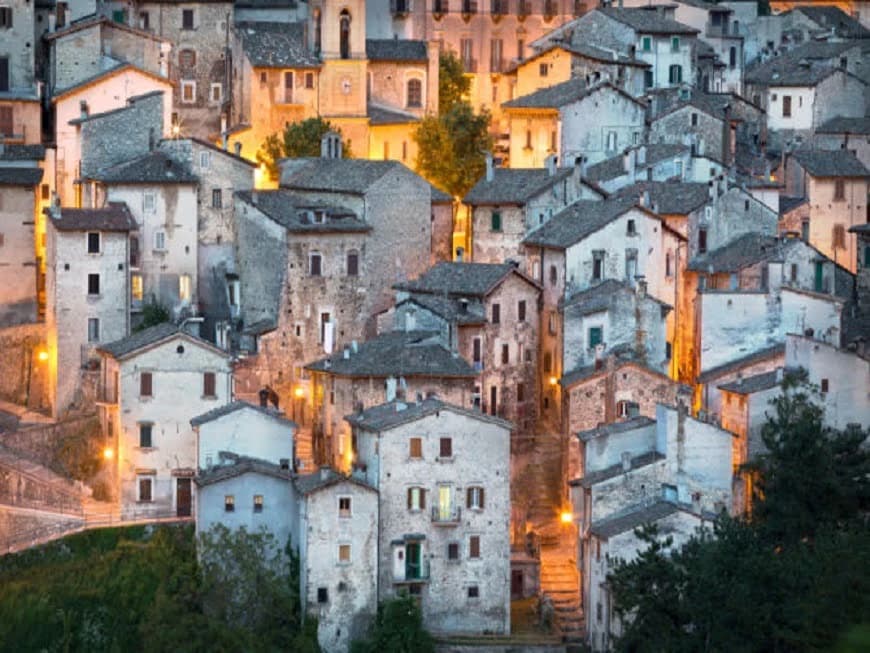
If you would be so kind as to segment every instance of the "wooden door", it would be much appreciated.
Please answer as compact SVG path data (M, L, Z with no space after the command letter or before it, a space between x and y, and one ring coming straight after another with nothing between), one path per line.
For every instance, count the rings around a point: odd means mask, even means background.
M177 478L177 490L176 494L177 502L177 517L187 517L191 516L191 506L192 502L191 487L191 478Z
M522 570L515 570L517 569L511 571L511 599L519 599L523 598L523 583L524 579Z

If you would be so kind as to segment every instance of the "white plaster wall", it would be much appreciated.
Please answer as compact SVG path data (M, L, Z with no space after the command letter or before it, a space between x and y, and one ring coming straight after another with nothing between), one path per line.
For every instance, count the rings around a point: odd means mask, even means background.
M630 100L620 93L608 87L604 87L601 91L590 95L577 102L560 109L560 133L561 137L560 160L567 165L573 162L574 158L581 155L588 157L588 163L593 164L612 156L628 147L638 143L644 132L645 113L642 106ZM607 135L612 131L617 133L617 148L607 149Z
M814 87L770 87L767 91L767 113L768 129L772 131L777 130L810 130L813 126L813 116L816 91ZM791 117L783 116L783 96L791 96Z
M198 465L201 470L207 468L209 458L213 465L219 463L219 452L224 451L268 461L275 464L280 464L281 459L293 460L293 442L295 430L291 423L265 415L252 408L245 408L198 426Z
M623 452L629 452L633 458L655 449L656 439L656 424L650 424L638 428L595 438L585 444L585 470L586 474L620 464Z

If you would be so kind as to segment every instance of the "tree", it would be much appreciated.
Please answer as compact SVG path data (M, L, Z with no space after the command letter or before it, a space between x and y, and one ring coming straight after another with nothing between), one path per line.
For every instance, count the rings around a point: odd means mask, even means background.
M421 611L417 603L412 597L405 596L384 601L378 608L378 613L366 639L353 641L350 653L434 653L434 642L431 636L423 627Z
M277 180L279 176L277 161L282 158L320 157L321 151L321 142L324 135L331 130L341 135L341 131L327 120L320 117L313 117L297 122L287 124L282 134L277 133L268 136L256 154L257 161L267 167L271 179ZM344 158L350 158L351 154L349 142L343 140L342 154Z
M144 305L142 312L142 322L133 331L140 331L153 326L170 321L171 316L167 308L153 300Z
M471 79L465 75L463 63L455 53L448 51L441 54L439 61L439 114L445 114L457 104L466 100L470 87Z

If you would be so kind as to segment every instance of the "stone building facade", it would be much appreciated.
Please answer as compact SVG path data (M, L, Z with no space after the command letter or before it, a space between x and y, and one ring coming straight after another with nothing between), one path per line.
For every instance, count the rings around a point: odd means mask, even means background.
M36 322L39 304L38 287L40 280L40 263L37 259L36 234L37 213L40 183L44 172L37 166L0 167L0 327Z

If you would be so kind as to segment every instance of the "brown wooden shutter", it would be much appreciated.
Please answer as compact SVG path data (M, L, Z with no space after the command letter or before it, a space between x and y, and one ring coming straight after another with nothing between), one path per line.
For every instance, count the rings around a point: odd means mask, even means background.
M10 106L0 106L0 135L13 136L13 108Z
M466 493L466 507L470 509L472 506L472 488L467 488Z
M148 397L152 397L152 374L149 372L142 372L140 375L140 396Z
M480 557L480 540L479 536L471 536L470 541L470 545L469 556L472 558L476 558Z
M479 489L479 508L482 509L484 508L484 488L482 487L480 488Z
M203 376L203 392L204 396L208 397L212 397L216 396L216 377L214 372L205 372Z
M426 490L422 488L420 490L420 509L425 511L426 507Z
M412 507L412 494L413 488L408 488L407 491L407 508L410 510Z

